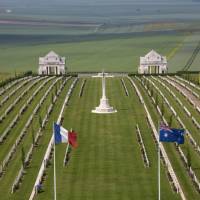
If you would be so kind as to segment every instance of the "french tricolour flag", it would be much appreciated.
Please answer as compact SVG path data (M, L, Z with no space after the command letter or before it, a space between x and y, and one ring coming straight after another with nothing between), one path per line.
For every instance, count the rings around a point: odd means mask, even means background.
M68 143L68 130L67 130L61 126L55 123L54 124L54 132L55 144L64 143Z

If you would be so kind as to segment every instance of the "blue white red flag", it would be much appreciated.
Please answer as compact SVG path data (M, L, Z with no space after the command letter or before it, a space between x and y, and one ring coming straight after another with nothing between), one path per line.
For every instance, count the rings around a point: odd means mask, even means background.
M68 130L67 130L61 126L55 123L54 124L54 134L55 144L64 143L68 143Z

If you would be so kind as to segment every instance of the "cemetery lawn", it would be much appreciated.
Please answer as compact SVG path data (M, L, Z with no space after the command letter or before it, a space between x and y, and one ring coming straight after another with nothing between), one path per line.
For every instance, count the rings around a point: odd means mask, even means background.
M105 115L92 114L91 110L98 106L101 95L101 80L93 78L80 78L65 109L63 117L63 126L69 130L72 128L78 133L78 141L79 145L77 149L72 149L67 166L63 166L63 160L66 148L66 144L56 145L56 152L57 194L58 199L84 200L119 199L144 199L153 200L157 198L157 149L153 138L151 129L147 123L145 111L135 91L128 78L123 77L129 96L126 96L124 88L121 82L120 78L107 78L106 85L107 91L106 91L110 104L119 111L115 114ZM19 188L14 194L11 194L11 188L21 166L21 148L24 147L26 154L32 142L32 127L37 131L39 127L39 116L44 117L48 105L50 105L52 96L55 92L55 88L60 86L61 79L52 89L39 112L34 118L31 125L27 130L27 134L23 139L7 167L0 181L0 192L4 194L4 200L19 200L28 199L30 195L43 158L50 139L52 135L52 125L57 119L65 97L74 79L74 77L67 82L58 99L43 131L37 146L35 147L28 167L27 167ZM187 199L192 199L197 200L199 196L175 148L174 144L164 144L165 148L181 186ZM26 121L31 114L33 109L53 81L53 79L43 88L17 123L14 131L12 132L1 146L1 160L5 157L10 147L15 141ZM45 173L43 185L43 192L39 193L35 198L37 200L47 200L53 198L53 161L50 159L50 164ZM173 191L167 175L165 167L161 164L161 197L165 200L171 199L176 200L180 200L180 196ZM137 79L132 78L139 89L149 110L156 127L160 117L147 93ZM140 147L135 130L138 123L146 150L148 159L150 163L150 167L145 167ZM186 138L186 143L181 147L186 154L186 147L190 148L192 163L192 167L196 169L200 167L199 156ZM186 113L180 112L180 116L183 121L189 130L193 131L192 134L196 134L195 139L198 140L199 136L193 124L186 118ZM168 94L167 98L178 113L178 107L172 98ZM78 97L84 80L87 80L81 97ZM168 120L170 116L169 108L165 107L165 116ZM173 126L177 127L178 125L174 118ZM159 95L159 106L161 106L162 99ZM195 170L198 178L200 177L198 170ZM162 87L158 87L167 95ZM16 109L19 109L20 105L16 105ZM27 95L33 92L30 90ZM156 94L155 88L153 93Z
M107 79L107 96L109 97L111 105L119 111L116 114L104 115L91 114L91 110L98 106L101 95L101 81L97 79L87 79L82 98L78 98L82 81L80 80L74 91L68 107L65 112L63 126L68 129L73 128L78 132L78 137L79 147L72 150L70 160L67 166L63 168L63 162L66 146L65 144L56 146L57 187L58 197L60 199L68 198L73 200L88 199L93 199L97 200L106 199L147 199L152 200L157 197L157 157L156 146L146 121L143 107L139 102L135 92L126 77L125 82L130 95L128 98L126 95L119 78L111 79ZM44 192L40 193L36 198L38 200L44 200L53 198L53 165L48 168L44 184ZM135 124L139 124L150 162L150 168L145 168L137 138ZM163 191L162 196L163 199L181 199L174 193L171 188L164 169L162 165L162 173L161 178Z

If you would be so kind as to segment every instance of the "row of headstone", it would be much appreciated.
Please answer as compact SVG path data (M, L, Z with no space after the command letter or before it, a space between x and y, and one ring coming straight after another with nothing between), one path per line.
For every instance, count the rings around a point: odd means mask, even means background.
M12 121L9 125L4 131L2 135L0 137L0 144L4 142L4 140L5 140L12 129L14 127L21 116L25 111L30 104L33 100L34 98L42 88L46 85L48 81L50 81L53 77L50 78L45 80L29 98L27 101L22 107ZM45 78L43 76L42 78L35 81L31 86L32 87L39 81ZM15 100L21 99L23 97L23 93L22 94ZM28 89L23 92L28 92L29 91L29 87Z
M198 153L200 154L200 147L189 132L189 131L186 127L184 123L182 121L179 116L176 116L176 118L178 121L180 125L183 129L185 129L187 136L188 137L189 137L190 144L191 143L194 147L194 148L197 152ZM175 95L173 91L172 90L171 91L169 87L158 79L154 78L154 80L158 81L161 84L169 91L172 96L174 96ZM161 76L162 80L166 81L170 84L171 82L171 85L175 87L175 85L170 81L169 80L162 77ZM182 106L182 103L179 98L175 96L175 100L176 98L177 102L181 102L180 106L181 104ZM193 120L193 123L198 122L195 120ZM193 119L195 119L194 116Z
M197 85L193 83L192 82L180 77L180 76L175 75L175 77L181 81L186 83L191 86L195 89L199 90L200 92L200 87Z
M4 170L7 166L11 159L14 154L15 153L18 146L21 142L27 132L27 130L30 125L32 121L34 116L37 112L35 112L35 108L34 110L30 116L29 117L20 134L17 138L15 142L12 146L10 150L7 154L2 163L2 168L1 166L2 171L0 173L2 175ZM39 89L43 88L45 84L53 78L52 76L51 78L47 79L39 88ZM38 103L36 107L38 112L38 110L42 104ZM44 98L43 102L46 98L45 94L42 98L43 100ZM57 79L51 84L55 84L55 81L56 83L58 79Z
M31 164L30 163L34 148L38 144L39 140L39 139L42 135L42 129L44 129L50 115L53 109L53 107L61 92L65 85L69 79L70 78L68 78L64 80L56 94L54 99L52 103L49 106L47 110L47 112L43 120L42 121L42 125L38 130L35 137L34 138L34 144L31 144L31 145L27 154L26 155L25 160L25 164L27 165ZM12 185L11 191L12 193L16 191L18 189L24 175L23 171L25 170L23 165L22 165ZM61 79L57 79L56 82L59 80ZM51 87L49 88L51 88L50 90L53 88ZM54 83L53 85L55 85Z
M143 98L140 93L138 88L136 86L132 79L129 77L128 78L132 85L135 89L136 90L136 94L138 97L141 104L144 104Z
M162 143L160 143L160 147L161 157L163 161L164 165L165 164L168 175L170 178L171 183L175 191L180 194L180 195L183 200L187 200L186 199L183 192L179 182L173 169L169 159ZM157 129L156 129L150 114L146 105L144 101L143 101L144 103L143 104L145 111L147 115L147 119L150 126L152 130L157 143L157 145L159 141L159 137ZM133 83L133 87L135 85L136 92L137 91L139 91L138 89L134 82ZM140 93L138 94L143 100L143 98ZM142 81L141 82L142 84Z
M27 79L24 81L19 85L12 91L2 99L0 103L0 107L2 107L4 103L10 99L13 95L17 93L17 91L26 85L31 81L35 80L35 79L39 77L29 77L31 78Z
M186 157L180 147L179 147L175 149L179 150L178 151L182 161L184 162L185 167L189 166L188 165L188 162ZM191 173L192 172L194 178L195 176L195 180L193 177L192 180L194 182L198 189L198 192L200 192L199 187L200 189L200 184L198 179L197 179L195 174L191 167L190 168ZM182 126L183 127L185 128L185 126L181 120L179 116L177 116L177 119ZM167 124L168 124L167 121L164 116L160 113L161 117L162 117L164 122ZM190 176L190 173L189 174Z
M188 98L187 94L185 94L182 90L178 90L180 89L172 82L168 79L165 80L171 85L175 87L177 91L181 93L189 102L200 114L200 108L197 106L196 106L194 101L190 98Z
M181 156L181 158L184 163L184 165L188 173L188 174L192 180L195 186L195 187L200 194L200 183L194 171L188 162L188 160L184 154L182 150L179 146L177 146L177 150Z
M2 115L0 117L0 123L3 122L3 121L6 117L13 109L18 102L22 99L25 94L27 94L27 93L37 82L41 80L41 78L39 79L37 79L34 81L33 82L30 86L29 84L29 87L20 94L14 101L15 102L12 102ZM31 79L27 80L27 81L31 81L29 80Z
M155 128L154 124L151 123L153 123L150 117L152 116L148 115L147 114L147 119L148 123L152 129L153 131L153 136L155 140L156 144L158 144L158 136L157 132L155 135L155 131L157 130L153 129L153 125L154 127ZM177 189L176 180L175 182L176 178L173 175L172 171L170 170L168 170L167 175L168 173L169 181L172 181L172 185L174 189L174 190L178 192L178 187ZM148 94L151 95L151 98L154 99L150 91L148 92L149 89L148 88L144 83L145 82L141 81L136 75L137 78L145 88L146 89ZM169 164L166 158L163 154L161 150L160 154L161 152L161 157L163 161L163 162L166 166L170 166L167 164ZM161 113L160 108L157 106L158 112L159 110L161 115ZM147 108L145 104L144 103L144 107L146 108L145 111ZM154 101L155 103L155 100Z
M188 116L189 117L191 117L192 121L197 128L198 129L200 129L200 123L196 120L185 106L184 107L182 103L178 103L181 105L182 105L182 106L184 110ZM186 95L180 91L179 90L176 86L176 85L172 83L172 82L167 79L165 79L169 84L173 86L180 92L185 96L186 96ZM177 96L176 98L177 102L181 102L180 101L180 98L179 100ZM186 98L188 99L187 96Z
M178 147L178 150L180 151L178 151L181 158L182 161L183 159L184 165L187 161L186 157L180 147ZM164 116L163 116L161 112L159 112L159 113L166 125L168 125L168 123ZM159 106L157 104L157 106L159 109L160 110ZM176 118L181 119L179 117Z
M177 116L177 113L176 112L167 99L161 91L155 84L153 81L145 77L144 77L146 80L150 82L162 97L165 103L167 104L174 116Z
M86 83L86 79L85 78L82 82L81 89L80 87L79 97L82 97L84 88Z
M136 131L138 139L138 142L140 146L142 154L143 162L144 160L145 167L150 167L150 163L148 158L145 146L143 140L140 129L137 123L136 127Z
M122 77L121 82L125 91L126 96L129 96L129 92L128 91L125 83L123 78Z
M53 134L50 140L46 151L40 168L38 175L35 182L34 187L30 196L29 200L33 200L36 193L37 194L38 192L38 188L37 186L42 183L43 178L45 170L50 159L53 151L54 145L54 137ZM75 79L72 83L67 93L62 107L58 118L57 123L60 124L63 118L64 110L68 103L73 91L78 80L78 78L75 78Z
M183 107L183 108L185 112L188 116L189 117L193 116L192 115L189 110L185 107L181 101L174 93L169 87L158 79L154 78L154 80L160 83L160 85L161 83L163 87L169 91L169 92L174 98L181 107ZM177 86L171 82L170 81L166 79L161 77L162 79L166 81L170 84L170 82L172 86L175 87Z
M14 86L15 86L20 82L30 78L30 76L28 76L26 77L20 78L11 82L5 86L0 90L0 96L1 96L8 90Z
M171 80L176 82L178 84L185 88L189 91L195 96L198 98L200 98L199 94L198 94L185 84L183 83L179 80L175 78L173 78L169 76L166 77Z

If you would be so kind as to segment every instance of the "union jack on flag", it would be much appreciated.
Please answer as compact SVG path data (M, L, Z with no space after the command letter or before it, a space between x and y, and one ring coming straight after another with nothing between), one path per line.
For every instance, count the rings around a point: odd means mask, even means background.
M170 127L165 124L166 123L161 123L160 126L160 130L163 130L173 132Z

